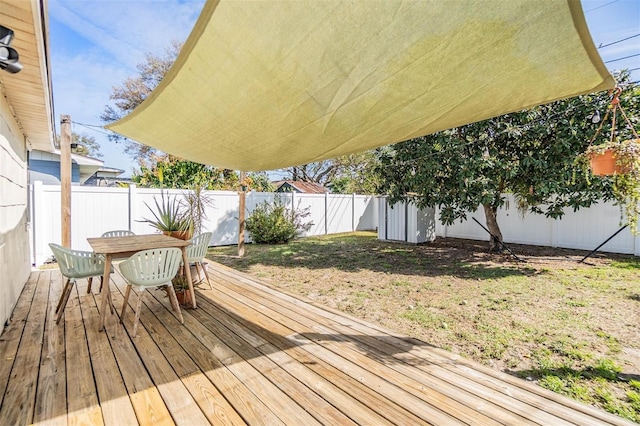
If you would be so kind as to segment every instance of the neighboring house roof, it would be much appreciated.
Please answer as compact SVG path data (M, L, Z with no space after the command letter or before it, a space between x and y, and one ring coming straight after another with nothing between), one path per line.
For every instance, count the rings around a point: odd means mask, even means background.
M288 192L286 191L278 191L283 187L290 187L297 192L304 193L317 193L321 194L330 192L328 189L321 185L316 183L300 181L279 181L273 183L276 187L276 192Z
M124 170L106 166L102 167L96 171L96 176L99 177L106 177L115 178L124 173Z
M10 46L17 50L23 68L19 73L11 74L5 71L1 71L1 77L2 95L6 97L26 137L26 143L29 150L37 149L45 151L53 151L54 147L53 137L54 133L54 126L52 100L50 60L48 46L48 31L46 18L47 14L46 0L0 0L0 23L14 31L14 37Z
M33 182L39 180L46 184L60 184L59 166L57 166L56 173L50 173L46 170L40 167L31 166L36 162L41 161L41 162L60 163L60 150L56 150L48 152L36 150L31 152L30 157L30 181ZM73 163L77 164L79 172L79 179L78 183L83 184L99 170L103 168L104 161L82 155L72 153L71 158Z
M125 172L124 170L108 167L100 167L85 183L85 185L98 186L113 186L121 184L128 184L132 183L130 178L119 178L118 176Z

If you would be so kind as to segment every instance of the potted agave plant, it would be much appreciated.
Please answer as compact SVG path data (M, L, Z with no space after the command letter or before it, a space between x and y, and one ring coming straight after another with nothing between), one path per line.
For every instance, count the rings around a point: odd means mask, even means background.
M155 210L145 202L145 204L152 214L153 218L145 218L141 221L149 224L164 234L178 238L187 240L191 238L193 233L193 220L188 210L177 197L171 198L162 191L160 201L154 196Z

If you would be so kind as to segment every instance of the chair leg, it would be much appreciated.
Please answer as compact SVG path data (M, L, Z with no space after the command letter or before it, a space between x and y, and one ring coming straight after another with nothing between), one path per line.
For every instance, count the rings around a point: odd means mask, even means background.
M91 289L93 277L89 277L88 280L87 290L87 294L89 294L91 293Z
M68 287L69 287L71 279L69 277L66 282L61 295L57 304L56 308L55 313L58 313L67 292Z
M176 307L178 317L182 325L183 323L184 325L184 320L181 312L175 291L172 285L168 285L169 289L169 295L171 302L172 306L174 303Z
M197 279L196 277L198 283L202 280L201 273L199 269L198 268L198 262L195 262L193 265L196 273L197 275ZM192 279L195 278L193 272L192 275Z
M173 285L170 283L166 285L166 289L167 297L168 297L173 311L176 312L177 308L178 310L179 303L174 303L177 302L177 297L175 301L171 296L169 287L173 288Z
M113 299L111 292L109 290L109 306L111 314L114 314L115 310ZM100 276L100 282L99 293L101 294L102 292L104 279L103 276Z
M136 312L134 321L133 330L133 337L137 337L137 331L142 305L143 297L146 291L143 287L138 293L138 299Z
M200 262L199 264L203 271L210 288L211 289L213 290L212 284L211 284L208 272L207 271L207 264L204 262Z
M124 300L120 316L120 323L123 323L124 316L128 303L129 295L130 297L131 286L132 285L128 284L125 293Z
M60 321L64 312L65 308L73 287L73 284L75 284L75 280L68 279L67 286L65 286L65 290L62 296L62 300L59 302L59 306L57 312L56 324L59 324Z

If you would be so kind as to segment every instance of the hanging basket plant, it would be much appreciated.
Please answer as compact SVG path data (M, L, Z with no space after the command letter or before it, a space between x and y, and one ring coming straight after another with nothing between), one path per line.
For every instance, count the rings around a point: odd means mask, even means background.
M638 162L640 158L640 139L631 139L623 141L617 140L600 145L590 146L585 153L588 157L590 161L590 166L593 174L599 176L607 176L630 173L639 167Z
M612 186L614 198L624 211L626 215L626 222L634 235L638 235L638 217L640 213L640 139L627 115L620 104L619 97L622 89L616 88L611 105L604 118L590 142L588 147L583 156L587 159L593 175L600 176L609 176L612 181ZM610 112L612 113L611 128L611 134L607 141L596 145L591 145L598 135ZM622 140L616 130L616 117L619 110L625 121L627 128L634 137Z

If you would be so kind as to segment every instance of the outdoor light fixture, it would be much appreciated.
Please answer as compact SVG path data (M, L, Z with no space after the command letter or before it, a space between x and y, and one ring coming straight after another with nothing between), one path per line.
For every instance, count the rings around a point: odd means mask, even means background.
M599 112L597 109L594 113L586 117L587 119L591 120L591 122L595 124L600 122L601 121L601 117Z
M19 55L16 49L10 47L14 34L13 30L1 25L0 26L0 68L11 73L17 73L22 70L22 64L18 63Z

